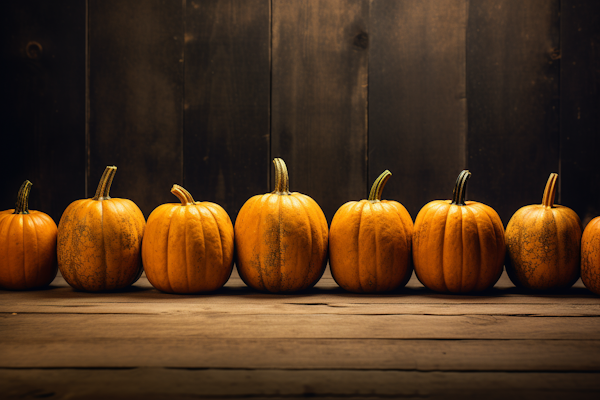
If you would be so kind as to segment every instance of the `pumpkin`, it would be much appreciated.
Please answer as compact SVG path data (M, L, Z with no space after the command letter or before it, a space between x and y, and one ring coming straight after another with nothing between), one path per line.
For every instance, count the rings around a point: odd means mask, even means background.
M588 223L583 233L581 241L581 279L585 286L591 291L597 294L600 294L600 217L597 217Z
M331 224L329 238L329 264L333 277L340 287L351 292L362 293L373 293L390 291L405 285L412 275L412 240L413 222L408 212L403 205L395 201L381 200L382 191L391 174L387 169L374 182L368 199L359 201L350 201L340 207L335 214Z
M142 257L146 276L151 284L157 289L164 292L182 294L213 291L222 287L230 277L233 266L234 238L233 226L227 212L219 205L209 202L195 202L189 191L178 185L174 185L171 192L179 198L181 204L164 204L156 208L150 215L148 219L142 245Z
M415 221L413 240L413 260L416 275L422 284L432 290L448 293L463 293L483 291L493 286L502 274L505 249L504 231L502 221L494 209L484 204L473 201L465 201L466 185L471 173L465 169L458 175L452 200L436 200L425 205L419 212Z
M54 279L57 273L57 258L56 253L57 227L51 216L39 211L29 210L28 205L29 196L32 185L30 181L26 180L19 189L15 210L7 210L0 213L0 288L12 290L23 290L43 288L49 285Z
M580 271L580 241L582 236L580 219L574 211L567 207L554 204L558 175L551 173L545 188L541 205L531 205L520 208L512 217L507 225L506 234L507 248L506 265L507 273L515 286L535 290L555 290L567 288L573 285L579 277Z
M110 166L105 169L94 197L90 199L77 200L70 204L64 212L59 222L57 250L59 269L64 279L75 289L92 292L122 289L134 283L142 273L141 246L145 223L144 216L138 207L129 199L110 198L109 192L117 167Z
M322 276L327 262L328 242L328 228L327 221L320 207L313 199L305 194L289 192L289 179L286 165L282 159L275 157L275 189L272 193L253 196L242 206L235 223L235 244L236 264L241 278L248 286L261 291L276 293L300 291L312 287Z

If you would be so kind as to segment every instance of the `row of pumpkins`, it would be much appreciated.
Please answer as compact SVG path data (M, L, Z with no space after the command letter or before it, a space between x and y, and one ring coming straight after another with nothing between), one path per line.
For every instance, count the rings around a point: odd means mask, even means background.
M140 209L130 200L109 197L109 190L116 171L114 166L106 167L94 198L72 202L62 215L58 227L47 214L27 209L31 182L26 181L19 191L16 209L0 212L0 288L17 290L32 289L49 285L59 269L65 280L74 288L85 291L108 291L124 288L134 283L144 270L150 283L159 290L169 293L197 293L214 291L222 287L230 277L235 259L240 276L247 285L260 291L278 293L301 291L315 285L324 272L328 258L333 278L345 290L362 293L387 292L406 285L414 268L418 278L426 288L445 293L481 292L493 286L506 266L510 278L516 286L536 290L556 290L570 287L581 275L583 282L591 291L600 294L600 216L589 223L582 237L580 220L575 212L566 207L554 204L557 174L550 174L541 205L524 206L513 215L505 232L499 216L490 206L464 199L470 172L462 171L457 179L452 200L430 202L421 209L414 223L406 209L399 202L381 200L382 191L391 174L387 170L376 179L367 200L347 202L337 211L329 228L322 210L313 199L303 194L290 192L287 168L283 160L275 158L276 186L273 193L251 197L241 208L234 227L223 207L209 202L196 202L182 186L174 185L171 191L182 204L162 204L153 211L146 222Z

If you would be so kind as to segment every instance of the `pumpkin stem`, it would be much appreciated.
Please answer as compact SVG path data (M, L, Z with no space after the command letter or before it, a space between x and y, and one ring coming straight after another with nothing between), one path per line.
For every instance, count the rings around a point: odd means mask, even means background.
M29 196L32 184L29 180L26 180L21 186L18 192L16 205L13 214L29 214L29 210L28 205Z
M190 204L194 204L195 202L192 196L186 189L179 185L175 184L174 184L171 190L171 193L178 197L182 204L182 206L185 206Z
M459 175L456 181L453 193L452 205L466 206L465 199L467 182L471 175L471 173L467 170L463 170Z
M368 200L373 202L377 202L381 200L382 192L385 185L392 174L389 170L385 170L375 181L372 187L369 195Z
M109 193L112 182L116 172L117 168L116 166L107 166L104 171L99 183L97 190L94 197L91 199L96 200L106 200L110 199Z
M289 177L287 168L285 162L280 158L274 158L273 162L275 166L275 189L273 193L284 194L290 194L289 189Z
M557 186L558 174L554 173L551 173L548 179L544 192L542 201L542 205L547 208L552 208L554 204Z

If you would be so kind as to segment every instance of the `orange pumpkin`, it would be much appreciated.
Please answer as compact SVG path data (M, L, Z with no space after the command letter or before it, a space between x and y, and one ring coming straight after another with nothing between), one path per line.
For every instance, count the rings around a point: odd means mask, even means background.
M303 194L289 192L289 180L286 165L282 159L274 159L276 175L275 190L269 194L254 196L245 203L239 213L235 225L236 263L240 276L247 285L258 290L275 293L300 291L313 286L322 276L327 262L328 240L328 228L326 219L321 209L313 199Z
M195 202L190 193L179 185L174 185L171 192L179 198L182 204L164 204L156 208L150 215L148 219L142 245L142 257L147 278L155 288L164 292L182 294L213 291L222 287L230 277L233 266L234 238L233 226L227 212L219 205L208 202Z
M600 294L600 217L597 217L588 223L583 233L581 241L581 279L585 286L591 291L597 294Z
M95 195L92 199L77 200L69 205L62 215L58 228L58 265L64 279L73 287L79 290L96 292L114 290L127 287L134 283L142 273L141 246L145 223L144 216L138 207L130 200L109 197L109 190L117 168L112 165L105 169Z
M386 170L377 179L373 185L368 200L348 202L340 207L332 220L329 237L329 262L332 274L336 282L346 290L359 293L373 293L390 291L405 285L410 278L412 271L412 253L411 255L413 222L408 212L403 205L395 201L381 200L382 190L392 173Z
M582 236L580 219L574 211L567 207L554 204L558 174L552 173L547 182L541 205L530 205L521 208L513 215L507 226L506 233L507 248L506 267L509 277L516 286L536 290L555 290L571 287L579 277L580 271L580 241Z
M57 226L50 216L42 212L28 209L28 201L32 183L26 179L19 190L15 210L7 210L0 213L0 288L12 290L23 290L43 288L49 285L57 275L57 258L56 254Z
M466 170L460 173L454 189L453 200L436 200L425 205L420 211L415 222L413 238L413 259L415 271L418 278L427 288L440 292L457 293L478 292L492 287L497 281L502 273L505 250L504 230L502 222L495 210L484 204L472 201L465 201L466 183L471 174Z

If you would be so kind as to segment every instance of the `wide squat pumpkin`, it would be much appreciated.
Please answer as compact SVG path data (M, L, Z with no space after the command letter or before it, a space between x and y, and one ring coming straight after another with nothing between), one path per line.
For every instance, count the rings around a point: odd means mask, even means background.
M548 179L541 204L525 206L519 209L512 217L507 226L506 233L507 248L506 265L507 273L515 286L535 290L556 290L571 287L579 277L580 271L580 242L582 234L580 220L576 213L568 207L554 204L558 174L552 173Z
M217 204L209 202L195 202L190 193L179 185L174 185L171 192L179 198L181 204L164 204L156 208L150 215L148 219L142 245L142 257L147 278L155 288L164 292L184 294L213 291L222 287L230 277L233 266L234 238L233 226L229 217L225 210Z
M237 217L235 227L236 264L241 277L247 285L258 290L275 293L300 291L313 286L322 276L327 262L328 240L328 228L326 219L321 209L313 199L303 194L289 192L289 180L286 165L281 158L274 159L276 176L275 181L275 190L271 193L252 197L244 204Z
M390 291L405 285L410 278L412 271L412 253L411 255L413 222L408 212L403 205L395 201L381 200L382 191L391 174L387 169L377 179L373 185L367 200L348 202L340 207L332 220L329 237L329 262L332 274L336 282L346 290L358 293L373 293Z
M92 199L77 200L69 205L62 215L58 228L58 265L64 279L73 287L79 290L96 292L122 289L134 283L142 273L141 246L145 223L144 216L138 207L130 200L110 197L109 192L117 168L109 165L104 171L95 195Z
M504 230L502 222L495 210L484 204L473 201L465 201L466 184L471 174L465 169L459 175L455 185L452 200L436 200L425 205L418 214L415 222L413 238L413 259L415 271L418 278L427 288L440 292L454 293L480 292L492 287L497 281L502 273L505 250Z
M23 290L43 288L49 285L55 277L57 272L57 258L56 254L57 226L50 216L42 212L28 209L28 202L32 183L26 179L19 190L17 198L16 209L0 212L0 288L12 290Z
M600 217L597 217L588 223L583 233L581 241L581 279L585 286L591 291L600 295Z

